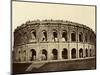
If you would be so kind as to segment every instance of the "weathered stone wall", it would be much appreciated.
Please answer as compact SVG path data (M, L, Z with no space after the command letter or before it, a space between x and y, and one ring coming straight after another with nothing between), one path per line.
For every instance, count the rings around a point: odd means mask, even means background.
M75 48L76 50L76 55L75 53L76 57L74 58L82 58L80 57L81 55L83 59L84 58L87 57L86 54L86 48L88 51L88 57L91 57L95 56L95 49L96 39L95 34L90 28L85 26L86 25L82 25L77 23L69 22L56 21L52 20L54 21L36 21L28 22L25 24L16 29L14 33L14 47L15 61L31 61L32 55L31 49L34 49L36 52L35 57L34 61L40 61L43 55L42 50L44 50L44 48L47 52L47 59L45 60L52 60L52 59L54 56L52 52L54 48L55 49L57 50L57 60L63 60L62 56L63 56L62 52L65 47L67 50L67 57L69 57L65 59L72 59L72 49ZM62 37L63 30L64 31L68 32L67 33L67 41L64 41ZM72 41L71 36L71 35L73 32L76 33L76 41ZM45 38L43 34L43 31L46 31L47 35L47 40L44 40L43 42L43 38ZM56 37L54 41L53 32L57 32L57 39ZM79 41L79 34L82 33L82 41ZM82 53L78 53L81 52L78 50L82 49ZM86 42L86 38L87 36L87 40ZM37 36L34 36L35 35Z

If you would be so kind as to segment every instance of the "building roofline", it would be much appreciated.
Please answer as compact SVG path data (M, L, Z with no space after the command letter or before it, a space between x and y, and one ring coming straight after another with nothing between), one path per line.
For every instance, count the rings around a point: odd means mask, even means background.
M16 31L21 29L27 26L32 25L37 25L38 24L39 25L50 24L54 23L52 24L61 24L59 25L64 24L70 24L71 26L82 27L90 30L94 32L95 33L91 28L83 24L81 24L79 23L66 20L58 20L48 19L42 20L36 19L38 20L27 21L23 24L20 25L22 26L17 26L17 27L14 32L16 32Z

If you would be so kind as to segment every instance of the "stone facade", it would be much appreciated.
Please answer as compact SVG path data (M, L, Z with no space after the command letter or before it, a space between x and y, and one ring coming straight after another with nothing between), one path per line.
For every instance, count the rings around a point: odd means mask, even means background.
M58 20L41 20L43 21L37 20L33 20L35 21L28 21L24 24L23 24L19 27L16 28L14 32L14 61L16 62L20 62L37 61L44 61L55 60L74 59L78 59L91 57L95 57L96 49L96 36L93 30L90 28L82 24L72 22L68 21Z

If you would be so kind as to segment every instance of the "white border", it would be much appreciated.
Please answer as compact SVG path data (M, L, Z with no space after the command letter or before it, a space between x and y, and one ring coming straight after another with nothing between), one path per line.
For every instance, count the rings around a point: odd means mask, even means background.
M10 62L11 64L10 59L10 40L11 36L10 38L11 22L10 24L11 20L10 22L11 16L10 8L11 10L10 3L12 1L8 0L1 0L0 3L0 25L1 23L0 28L0 75L11 75L10 72ZM99 0L47 0L49 1L45 0L34 0L36 1L49 2L64 3L79 4L93 5L97 5L97 33L98 31L97 36L97 69L95 70L90 70L74 71L61 72L57 72L53 73L55 72L49 73L39 73L35 75L41 75L39 74L44 75L53 75L51 74L55 75L59 74L57 75L67 75L65 74L70 75L76 75L74 74L81 75L79 74L83 75L87 75L88 74L92 75L96 74L95 75L99 73L100 71L100 64L99 66L100 60L100 50L99 50L100 48L99 43L100 45L99 41L100 41L99 37L100 39L99 27L100 29L100 9ZM26 0L29 1L34 1L32 0ZM30 75L32 74L27 74Z

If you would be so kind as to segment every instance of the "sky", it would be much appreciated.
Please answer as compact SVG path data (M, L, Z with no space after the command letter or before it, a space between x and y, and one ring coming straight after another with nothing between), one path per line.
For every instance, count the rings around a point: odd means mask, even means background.
M95 6L84 6L74 5L54 4L41 3L25 2L17 2L13 1L12 6L12 27L13 31L18 27L16 26L20 26L20 25L25 23L25 22L30 20L30 21L38 19L43 20L48 19L52 19L57 20L55 19L59 20L57 19L62 20L66 20L79 23L82 24L83 24L89 27L95 31Z

